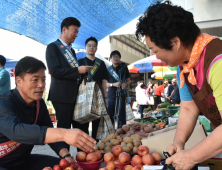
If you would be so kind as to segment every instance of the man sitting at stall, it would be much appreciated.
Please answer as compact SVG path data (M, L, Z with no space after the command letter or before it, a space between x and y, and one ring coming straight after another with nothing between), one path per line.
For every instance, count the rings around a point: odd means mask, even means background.
M43 62L31 57L24 57L16 64L15 70L16 88L0 95L0 170L20 170L24 169L41 170L45 167L49 166L52 167L56 164L59 164L60 159L55 157L43 155L35 155L30 153L35 145L40 145L49 144L52 149L62 158L66 159L70 162L74 160L68 151L64 142L75 147L77 147L84 151L89 151L94 149L96 141L79 129L70 129L54 128L49 115L46 105L42 99L43 91L45 87L45 72L46 68Z

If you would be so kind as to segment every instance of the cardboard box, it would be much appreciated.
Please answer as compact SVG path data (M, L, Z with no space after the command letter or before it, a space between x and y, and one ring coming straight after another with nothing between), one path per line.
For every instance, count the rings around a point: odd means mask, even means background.
M162 158L165 159L164 154L163 156L163 151L166 151L166 148L173 143L173 141L176 131L176 126L174 126L169 128L170 131L166 132L163 132L167 129L163 129L152 133L148 136L148 138L142 140L142 145L148 146L150 150L150 152L155 152L153 151L160 153ZM189 149L191 148L201 141L206 138L207 134L203 126L203 125L198 122L195 127L193 132L189 139L186 143L185 145L185 149Z
M213 159L209 159L205 161L202 163L201 162L201 166L209 166L210 168L210 170L221 170L222 168L222 159L218 158L211 158Z

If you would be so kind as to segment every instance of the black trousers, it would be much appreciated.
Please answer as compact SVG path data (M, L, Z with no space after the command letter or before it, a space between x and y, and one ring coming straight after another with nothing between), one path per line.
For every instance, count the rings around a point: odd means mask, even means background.
M180 100L178 100L172 99L172 104L176 105L174 104L180 104Z
M59 163L61 159L56 157L46 155L34 154L30 154L30 155L26 162L23 166L17 167L19 166L14 167L10 166L10 165L6 167L0 167L0 170L41 170L45 167L49 167L53 168L55 164L56 165L59 165Z
M118 111L118 109L119 102L117 102L117 107L116 104L116 99L114 98L107 98L107 107L108 113L113 124L114 126L114 118L115 110L116 106ZM123 98L122 103L120 114L119 116L120 120L119 128L122 128L122 125L126 124L126 107L125 98Z
M76 128L80 129L84 128L84 124L81 124L73 120L73 116L74 112L75 102L70 104L68 103L62 103L52 102L56 112L57 123L57 127L59 128L63 128L70 129L72 124L73 128ZM67 143L67 149L69 150L70 147Z
M143 111L146 107L147 109L149 105L139 105L140 115L141 113L141 120L143 117Z
M160 96L154 95L154 103L153 110L157 110L156 109L159 103L161 103Z
M92 121L92 138L94 138L97 142L100 141L96 139L98 129L100 121L100 117L99 119ZM86 123L82 125L81 126L81 130L88 134L89 134L89 129L88 131L89 126L89 122L87 123Z

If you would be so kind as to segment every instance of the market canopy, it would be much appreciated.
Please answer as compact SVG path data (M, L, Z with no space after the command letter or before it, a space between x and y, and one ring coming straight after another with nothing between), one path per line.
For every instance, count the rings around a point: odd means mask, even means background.
M147 7L151 5L151 3L156 3L158 0L151 0L147 1L141 0L121 0L117 1L105 0L53 0L0 0L0 28L12 31L31 38L44 44L48 44L58 38L61 32L60 25L63 19L70 16L75 17L80 21L82 26L80 27L78 36L73 45L74 48L83 48L85 40L91 36L93 36L100 40L126 24L143 13Z

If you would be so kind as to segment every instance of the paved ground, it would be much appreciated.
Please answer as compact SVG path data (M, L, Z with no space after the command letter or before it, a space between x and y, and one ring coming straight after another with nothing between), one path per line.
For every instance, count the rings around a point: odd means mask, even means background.
M56 153L47 145L37 145L33 148L32 153L35 154L40 154L49 155L53 156L58 157ZM77 149L76 148L71 146L70 149L70 153L75 157L77 153ZM136 118L139 118L140 116L140 114L137 114L134 110L134 114ZM91 122L89 126L89 132L91 136L92 127L91 129ZM101 167L105 167L105 166L104 162L101 166ZM56 124L54 124L54 127L56 127Z

